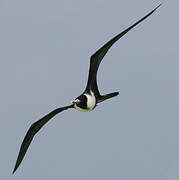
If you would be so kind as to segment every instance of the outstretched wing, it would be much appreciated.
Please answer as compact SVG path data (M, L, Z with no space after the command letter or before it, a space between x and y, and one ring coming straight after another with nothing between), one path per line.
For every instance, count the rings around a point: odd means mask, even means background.
M107 52L114 43L118 40L130 30L136 26L138 24L144 20L152 14L155 10L161 6L161 4L158 6L145 16L135 23L117 35L105 44L91 56L90 61L90 65L88 79L87 86L85 91L90 91L90 89L94 91L96 94L96 95L100 96L99 90L98 90L96 77L97 73L97 71L101 62L103 58L106 54Z
M69 106L58 108L54 110L31 125L31 126L27 132L23 141L21 145L17 160L16 159L16 163L13 171L13 174L17 169L22 161L29 146L33 138L38 131L52 118L57 114L63 111L69 109L67 108L72 108L75 106L71 105Z

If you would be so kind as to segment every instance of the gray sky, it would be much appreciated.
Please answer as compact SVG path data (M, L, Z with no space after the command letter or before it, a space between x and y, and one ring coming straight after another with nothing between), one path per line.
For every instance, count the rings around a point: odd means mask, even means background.
M86 84L90 55L115 35L136 21L158 5L161 1L147 0L125 0L120 1L114 0L107 1L97 0L84 1L80 0L18 0L14 1L8 0L0 0L0 81L1 85L0 92L0 110L1 118L0 135L1 151L0 164L1 168L0 179L6 180L29 180L33 179L54 180L119 180L179 180L179 174L179 92L179 53L178 49L179 45L178 37L179 27L178 0L165 2L157 11L144 22L131 31L115 44L104 58L98 73L98 80L101 93L106 93L120 90L120 96L100 104L92 113L81 113L75 110L69 110L58 115L50 121L35 137L21 165L13 176L12 172L22 140L30 125L41 117L55 108L69 104L71 100L82 92Z

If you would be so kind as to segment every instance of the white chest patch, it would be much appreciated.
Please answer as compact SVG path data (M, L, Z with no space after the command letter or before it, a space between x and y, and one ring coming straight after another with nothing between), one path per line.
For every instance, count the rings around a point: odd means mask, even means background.
M93 92L91 91L90 93L92 94L84 94L87 98L87 109L83 109L83 108L77 106L77 104L74 104L75 109L76 109L82 112L88 112L93 110L96 104L96 99Z
M96 104L96 99L93 92L91 91L90 90L91 94L92 95L88 94L84 94L87 98L87 107L90 111L93 110Z

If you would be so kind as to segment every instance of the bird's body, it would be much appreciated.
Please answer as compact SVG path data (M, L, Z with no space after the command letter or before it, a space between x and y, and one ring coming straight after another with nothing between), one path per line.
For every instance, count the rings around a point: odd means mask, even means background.
M25 137L21 145L17 160L14 168L13 173L14 173L19 166L22 161L31 142L35 134L52 118L57 114L63 111L71 108L75 108L75 109L83 112L87 112L91 111L95 108L97 104L102 102L110 98L117 96L120 92L115 92L104 95L101 95L98 89L97 82L97 72L100 64L103 58L107 52L113 44L130 30L149 16L157 9L160 5L159 5L145 16L131 26L126 29L117 35L109 41L93 54L90 59L90 65L88 79L85 91L79 96L74 100L73 100L71 105L59 108L58 108L54 110L31 125L25 136Z
M97 101L97 100L93 92L91 90L90 93L85 93L80 96L73 101L71 102L74 104L74 108L82 112L87 112L91 111L95 108Z

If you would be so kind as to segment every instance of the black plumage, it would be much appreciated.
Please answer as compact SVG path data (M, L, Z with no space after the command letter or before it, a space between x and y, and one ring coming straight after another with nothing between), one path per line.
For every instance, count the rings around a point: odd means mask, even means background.
M93 110L96 106L96 104L113 97L117 96L120 93L116 92L110 93L105 95L101 95L98 89L97 82L97 72L100 64L103 58L112 45L130 30L136 26L138 24L151 15L161 4L160 5L150 12L145 16L131 26L126 29L117 35L105 44L91 56L90 61L90 65L88 79L85 91L73 101L73 104L64 107L58 108L54 110L31 125L25 136L25 137L21 145L17 160L14 168L13 173L15 172L21 163L33 138L38 131L52 118L57 114L65 110L72 108L76 108L77 110L84 111L89 111Z

